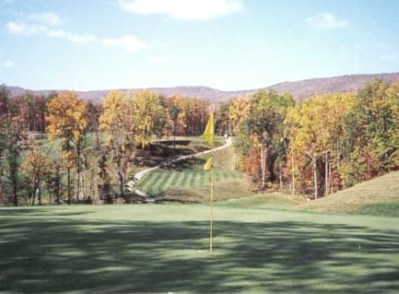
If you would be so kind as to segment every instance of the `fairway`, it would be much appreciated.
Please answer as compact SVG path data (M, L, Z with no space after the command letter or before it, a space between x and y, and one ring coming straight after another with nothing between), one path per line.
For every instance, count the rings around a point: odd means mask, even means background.
M247 201L244 210L236 200L218 204L215 209L216 223L213 255L208 252L208 222L209 208L205 205L182 204L148 205L0 208L0 292L51 293L84 293L88 292L115 293L149 292L154 293L206 292L301 293L397 293L399 289L399 218L314 213L250 206Z

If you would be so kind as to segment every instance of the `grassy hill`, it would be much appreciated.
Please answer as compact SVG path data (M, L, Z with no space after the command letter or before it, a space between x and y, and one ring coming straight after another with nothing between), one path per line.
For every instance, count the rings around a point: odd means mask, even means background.
M399 171L388 174L354 186L350 188L320 199L311 202L301 206L300 208L319 211L342 212L351 212L378 215L384 215L399 216Z

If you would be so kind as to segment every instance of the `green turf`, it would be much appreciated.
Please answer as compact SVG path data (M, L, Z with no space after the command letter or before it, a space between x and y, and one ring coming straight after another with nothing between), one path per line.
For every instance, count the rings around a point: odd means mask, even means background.
M179 204L157 205L136 205L0 208L0 292L21 293L163 293L174 292L231 293L235 292L258 293L399 293L399 227L398 218L351 215L340 215L278 210L262 208L251 208L247 199L246 207L221 205L215 207L215 227L214 254L208 253L208 222L209 208L205 205Z
M355 211L357 213L369 215L384 216L386 216L399 217L399 203L397 202L384 202L386 203L371 204L362 206L359 210Z
M140 189L154 196L165 195L180 199L183 201L197 201L202 202L206 201L209 196L211 175L209 171L204 171L203 167L209 155L205 155L186 162L180 163L174 167L155 170L146 176L139 184ZM247 182L243 173L234 168L234 152L232 147L218 152L214 153L214 181L215 197L216 201L228 199L246 197L254 194L249 191Z
M300 208L322 211L343 212L353 212L377 215L398 216L399 214L399 170L356 185L348 189L343 190L336 193L308 203Z

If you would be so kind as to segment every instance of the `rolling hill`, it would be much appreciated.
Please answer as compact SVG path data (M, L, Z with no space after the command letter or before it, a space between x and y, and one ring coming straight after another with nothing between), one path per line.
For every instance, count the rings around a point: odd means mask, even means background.
M394 73L372 74L348 75L333 77L309 79L305 80L289 82L284 82L261 88L266 90L273 89L281 93L287 92L292 94L295 100L303 100L314 95L336 92L355 92L367 83L376 79L381 79L388 83L399 81L399 72ZM245 90L237 91L224 91L202 86L180 86L182 87L158 88L150 88L150 90L157 92L167 97L174 95L179 95L192 98L199 98L208 99L216 103L223 102L235 97L246 95L253 93L260 89ZM79 97L85 100L89 100L99 102L105 97L109 90L95 90L91 91L77 91ZM31 90L19 87L11 86L7 88L11 91L11 96L16 96L26 92L30 92L36 94L42 94L46 95L53 91L61 91L59 90ZM126 92L129 91L139 91L144 89L119 89Z
M399 171L395 171L390 173L356 185L350 188L343 190L331 195L310 202L301 206L301 208L318 211L341 212L354 212L378 215L384 215L399 216Z

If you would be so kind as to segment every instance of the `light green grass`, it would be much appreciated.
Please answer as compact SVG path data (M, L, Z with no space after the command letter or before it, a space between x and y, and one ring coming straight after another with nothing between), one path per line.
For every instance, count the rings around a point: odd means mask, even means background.
M255 208L248 208L219 205L215 207L215 227L214 254L208 253L208 224L209 208L205 205L136 205L4 208L0 209L0 292L11 293L144 293L232 293L236 292L255 293L399 293L399 227L397 218L327 214Z
M155 170L146 176L139 184L139 188L153 196L164 195L173 197L182 200L202 202L208 199L210 192L210 181L211 173L208 171L204 171L203 166L208 158L206 155L198 158L192 163L174 168L162 169ZM234 198L246 197L252 195L248 187L245 175L234 168L234 154L233 147L214 153L214 181L215 199L216 201Z
M304 205L300 208L322 211L343 212L352 212L378 215L397 216L399 215L399 172L392 172L388 174L359 184L347 189Z

